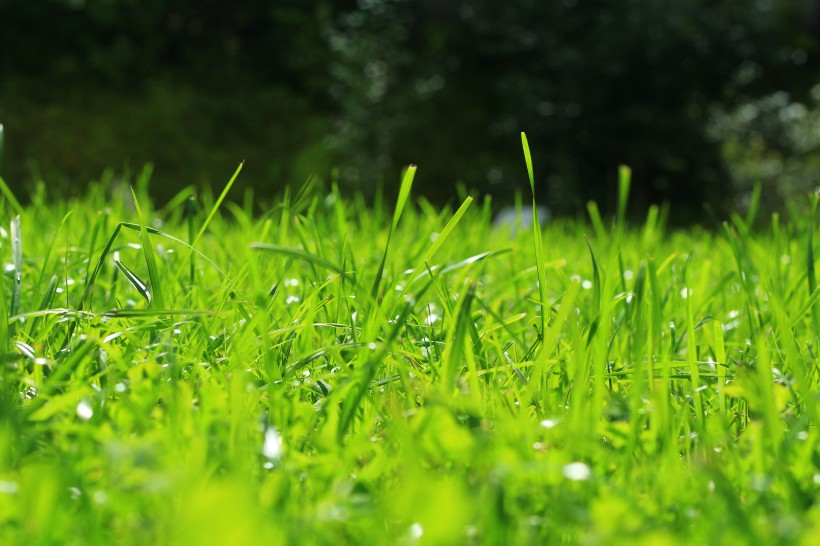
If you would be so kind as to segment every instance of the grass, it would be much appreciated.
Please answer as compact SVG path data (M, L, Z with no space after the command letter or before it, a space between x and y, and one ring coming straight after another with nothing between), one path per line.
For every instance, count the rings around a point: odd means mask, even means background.
M723 230L667 231L662 210L652 208L641 225L628 225L624 215L630 172L621 170L621 212L611 223L590 206L590 224L560 220L515 233L492 225L488 201L442 210L409 198L415 167L406 170L397 207L314 188L288 195L261 216L220 196L185 191L161 208L134 191L135 209L109 200L99 184L72 202L50 202L41 191L22 207L3 184L0 247L4 274L0 300L0 544L813 544L820 529L820 457L817 429L819 292L815 271L815 200L807 212L754 231L755 216L733 216Z

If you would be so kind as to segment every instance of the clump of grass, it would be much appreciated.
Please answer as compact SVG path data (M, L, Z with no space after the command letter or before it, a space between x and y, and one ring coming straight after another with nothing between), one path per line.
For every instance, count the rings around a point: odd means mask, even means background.
M4 275L0 299L0 544L394 543L401 544L635 543L658 544L809 544L820 523L815 505L820 482L817 422L817 310L814 237L816 210L755 232L752 218L733 217L722 231L666 231L663 209L651 208L642 226L626 223L630 171L621 169L618 214L611 223L590 205L590 224L559 219L541 227L535 207L532 232L513 234L492 228L486 206L438 210L410 198L414 166L405 171L397 207L388 212L313 185L258 216L226 199L232 180L218 198L185 190L165 208L152 207L143 188L133 194L134 209L107 201L100 185L70 203L51 203L41 195L22 208L4 184L0 244ZM535 192L535 168L524 136L527 173Z

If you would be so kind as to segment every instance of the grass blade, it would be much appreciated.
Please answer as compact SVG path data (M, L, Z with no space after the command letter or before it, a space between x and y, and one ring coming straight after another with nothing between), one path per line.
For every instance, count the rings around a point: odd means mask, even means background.
M23 257L22 250L22 239L20 223L20 216L18 215L12 219L10 227L11 234L12 254L14 273L12 296L9 314L13 316L19 313L21 298Z
M807 245L807 260L806 264L807 268L807 272L808 292L810 296L815 292L817 285L814 250L813 247L813 239L816 223L816 218L818 206L820 198L817 193L813 193L811 197L811 209L808 227L806 247ZM812 317L815 331L820 332L820 305L816 304L812 308Z
M459 208L441 231L436 239L430 247L424 253L400 293L400 298L403 298L411 284L414 282L426 272L426 267L432 258L445 242L455 227L460 221L469 208L473 200L472 197L467 197Z
M123 274L129 282L146 300L150 304L152 300L152 295L149 286L136 274L115 257L114 262L117 267Z
M344 269L340 266L331 262L328 260L305 251L301 249L285 247L273 244L263 243L251 243L251 249L287 256L305 261L341 275L345 275Z
M391 240L399 221L411 191L412 185L416 170L416 165L409 165L403 176L397 201L390 229L388 233L387 240L382 258L375 277L370 293L372 302L378 301L378 295L388 255Z
M622 165L619 169L618 200L618 210L617 221L619 226L625 225L628 200L631 183L631 170L627 165Z
M545 335L548 324L548 315L549 305L547 293L547 285L542 233L541 226L536 199L536 193L532 160L527 138L525 133L521 132L521 139L530 185L532 200L532 214L533 220L532 224L538 281L539 297L539 304L541 309L540 328L540 334L542 341ZM542 353L538 359L545 356L545 352L546 348L542 345L540 352Z
M168 286L174 286L186 263L190 263L191 256L195 251L196 245L207 230L207 229L233 185L244 165L244 159L238 166L221 193L213 205L205 221L196 235L190 243L186 245L189 249L189 253L184 260L181 261L180 269L175 272Z
M149 290L144 296L149 300L149 306L157 308L165 308L165 303L163 293L152 243L150 239L149 232L145 229L146 224L144 220L138 198L134 188L130 188L139 223L142 242L143 252L147 266L151 291ZM126 274L126 278L133 283L132 279ZM119 263L116 264L120 267Z
M213 218L219 209L239 174L244 166L244 161L242 161L237 168L214 204L206 219L190 246L195 247L199 240L204 234Z

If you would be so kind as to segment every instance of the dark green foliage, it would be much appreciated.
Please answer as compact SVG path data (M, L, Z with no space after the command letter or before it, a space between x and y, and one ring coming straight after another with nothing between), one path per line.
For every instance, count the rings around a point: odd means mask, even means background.
M717 3L705 0L508 1L484 0L300 0L224 2L216 0L0 0L0 74L0 115L10 136L2 173L12 186L41 177L58 187L58 174L82 185L108 165L126 173L152 160L157 170L154 190L161 201L188 183L208 184L212 174L244 158L249 162L243 185L269 195L313 172L322 175L338 164L340 186L372 194L379 183L393 182L400 166L414 162L425 165L415 190L437 201L452 200L457 184L498 195L500 204L515 190L528 190L520 168L517 133L526 130L535 144L532 154L539 165L538 198L558 211L577 212L589 198L599 202L604 212L615 211L617 166L628 164L636 174L631 206L642 211L649 202L674 202L674 219L699 216L703 201L720 210L732 191L720 148L705 131L717 108L726 111L755 98L784 90L800 101L816 78L817 38L813 0L730 0Z
M586 3L478 0L473 2L383 0L368 2L338 20L331 44L336 45L336 72L342 85L342 120L339 125L339 146L361 162L351 176L374 177L384 164L390 168L414 158L437 173L427 184L438 195L450 190L439 183L458 172L470 186L498 193L523 183L516 161L516 133L525 129L539 146L533 150L543 168L538 190L556 210L578 210L587 199L596 199L608 210L614 209L617 165L628 164L635 171L634 206L668 199L675 203L677 216L699 209L702 202L720 203L730 190L718 147L707 137L704 128L712 107L729 105L775 88L806 92L811 76L806 64L813 65L816 42L803 32L792 2L731 2L640 0ZM422 178L417 187L427 190Z

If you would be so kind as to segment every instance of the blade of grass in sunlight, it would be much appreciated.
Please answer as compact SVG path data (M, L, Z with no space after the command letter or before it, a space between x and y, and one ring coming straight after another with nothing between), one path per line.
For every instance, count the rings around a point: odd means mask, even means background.
M266 252L274 254L279 254L304 261L341 275L346 275L342 267L318 256L297 248L282 247L278 245L265 243L252 243L251 246L252 249Z
M244 165L244 159L238 166L226 185L213 205L209 213L193 240L187 245L188 249L188 254L182 262L180 267L184 267L184 263L189 263L196 246L201 238L207 230L210 224L233 185ZM174 274L169 282L169 286L174 286L183 269L178 269Z
M628 200L631 183L631 169L627 166L623 165L619 167L618 198L617 224L621 227L625 225Z
M196 198L192 195L185 200L186 210L186 215L188 239L188 243L192 249L195 238L195 228L194 224L196 212ZM196 257L194 253L190 253L189 264L189 284L191 291L195 285L196 271Z
M20 312L20 301L22 293L23 283L23 236L20 230L20 216L18 215L11 219L11 254L13 269L13 273L11 289L11 303L9 307L9 315L14 316ZM9 336L13 338L17 326L13 324L7 327Z
M690 280L689 268L692 261L692 253L690 253L683 268L683 286L681 294L686 296L686 321L687 355L691 377L692 396L694 397L696 420L698 427L698 432L702 434L705 420L701 382L698 358L698 346L696 335L695 319L693 307L694 294Z
M817 288L817 284L813 243L817 212L820 201L820 196L816 192L811 195L811 206L808 226L807 231L807 243L806 241L807 252L806 256L808 291L811 296ZM812 309L812 317L815 330L820 332L820 304L815 303Z
M17 315L20 309L22 288L23 262L22 238L21 229L21 220L19 214L12 219L10 226L10 233L12 249L13 277L12 291L9 315ZM9 334L14 336L14 327L12 326Z
M456 211L429 247L425 251L414 268L412 268L412 272L400 291L399 290L398 302L406 295L409 288L426 270L427 266L432 258L444 244L454 229L459 223L469 208L474 199L468 197Z
M542 376L546 370L546 360L549 350L543 342L547 333L549 323L548 318L549 307L548 303L546 270L544 266L545 262L542 229L537 207L535 181L531 154L526 135L522 131L521 139L530 187L532 202L532 225L534 253L536 263L540 313L540 335L541 345L535 359L536 363L531 380L534 385L540 385Z
M145 227L146 223L143 217L138 197L134 189L130 188L140 228L140 232L142 243L142 247L149 275L150 290L144 286L145 291L138 289L143 296L149 301L149 306L156 308L165 308L165 302L163 291L155 256L153 245L150 239L149 233ZM131 275L126 274L126 278L133 284L135 280L141 282L132 272ZM124 271L129 271L121 263L117 262L117 266Z
M114 262L117 267L129 282L147 302L150 304L152 300L152 295L149 286L124 264L119 259L115 258Z
M371 299L374 302L378 301L378 297L390 246L392 236L396 229L410 194L416 170L416 165L410 165L406 169L403 175L391 225L387 235L387 240L382 258L376 273L370 293Z
M106 242L94 268L88 276L82 296L79 305L79 310L83 310L89 301L95 283L103 266L105 260L111 251L114 244L122 228L140 232L143 229L151 234L160 236L188 248L191 255L195 255L204 260L228 282L230 287L236 286L234 282L220 267L204 254L187 243L163 231L151 227L125 222L120 222L114 229Z

